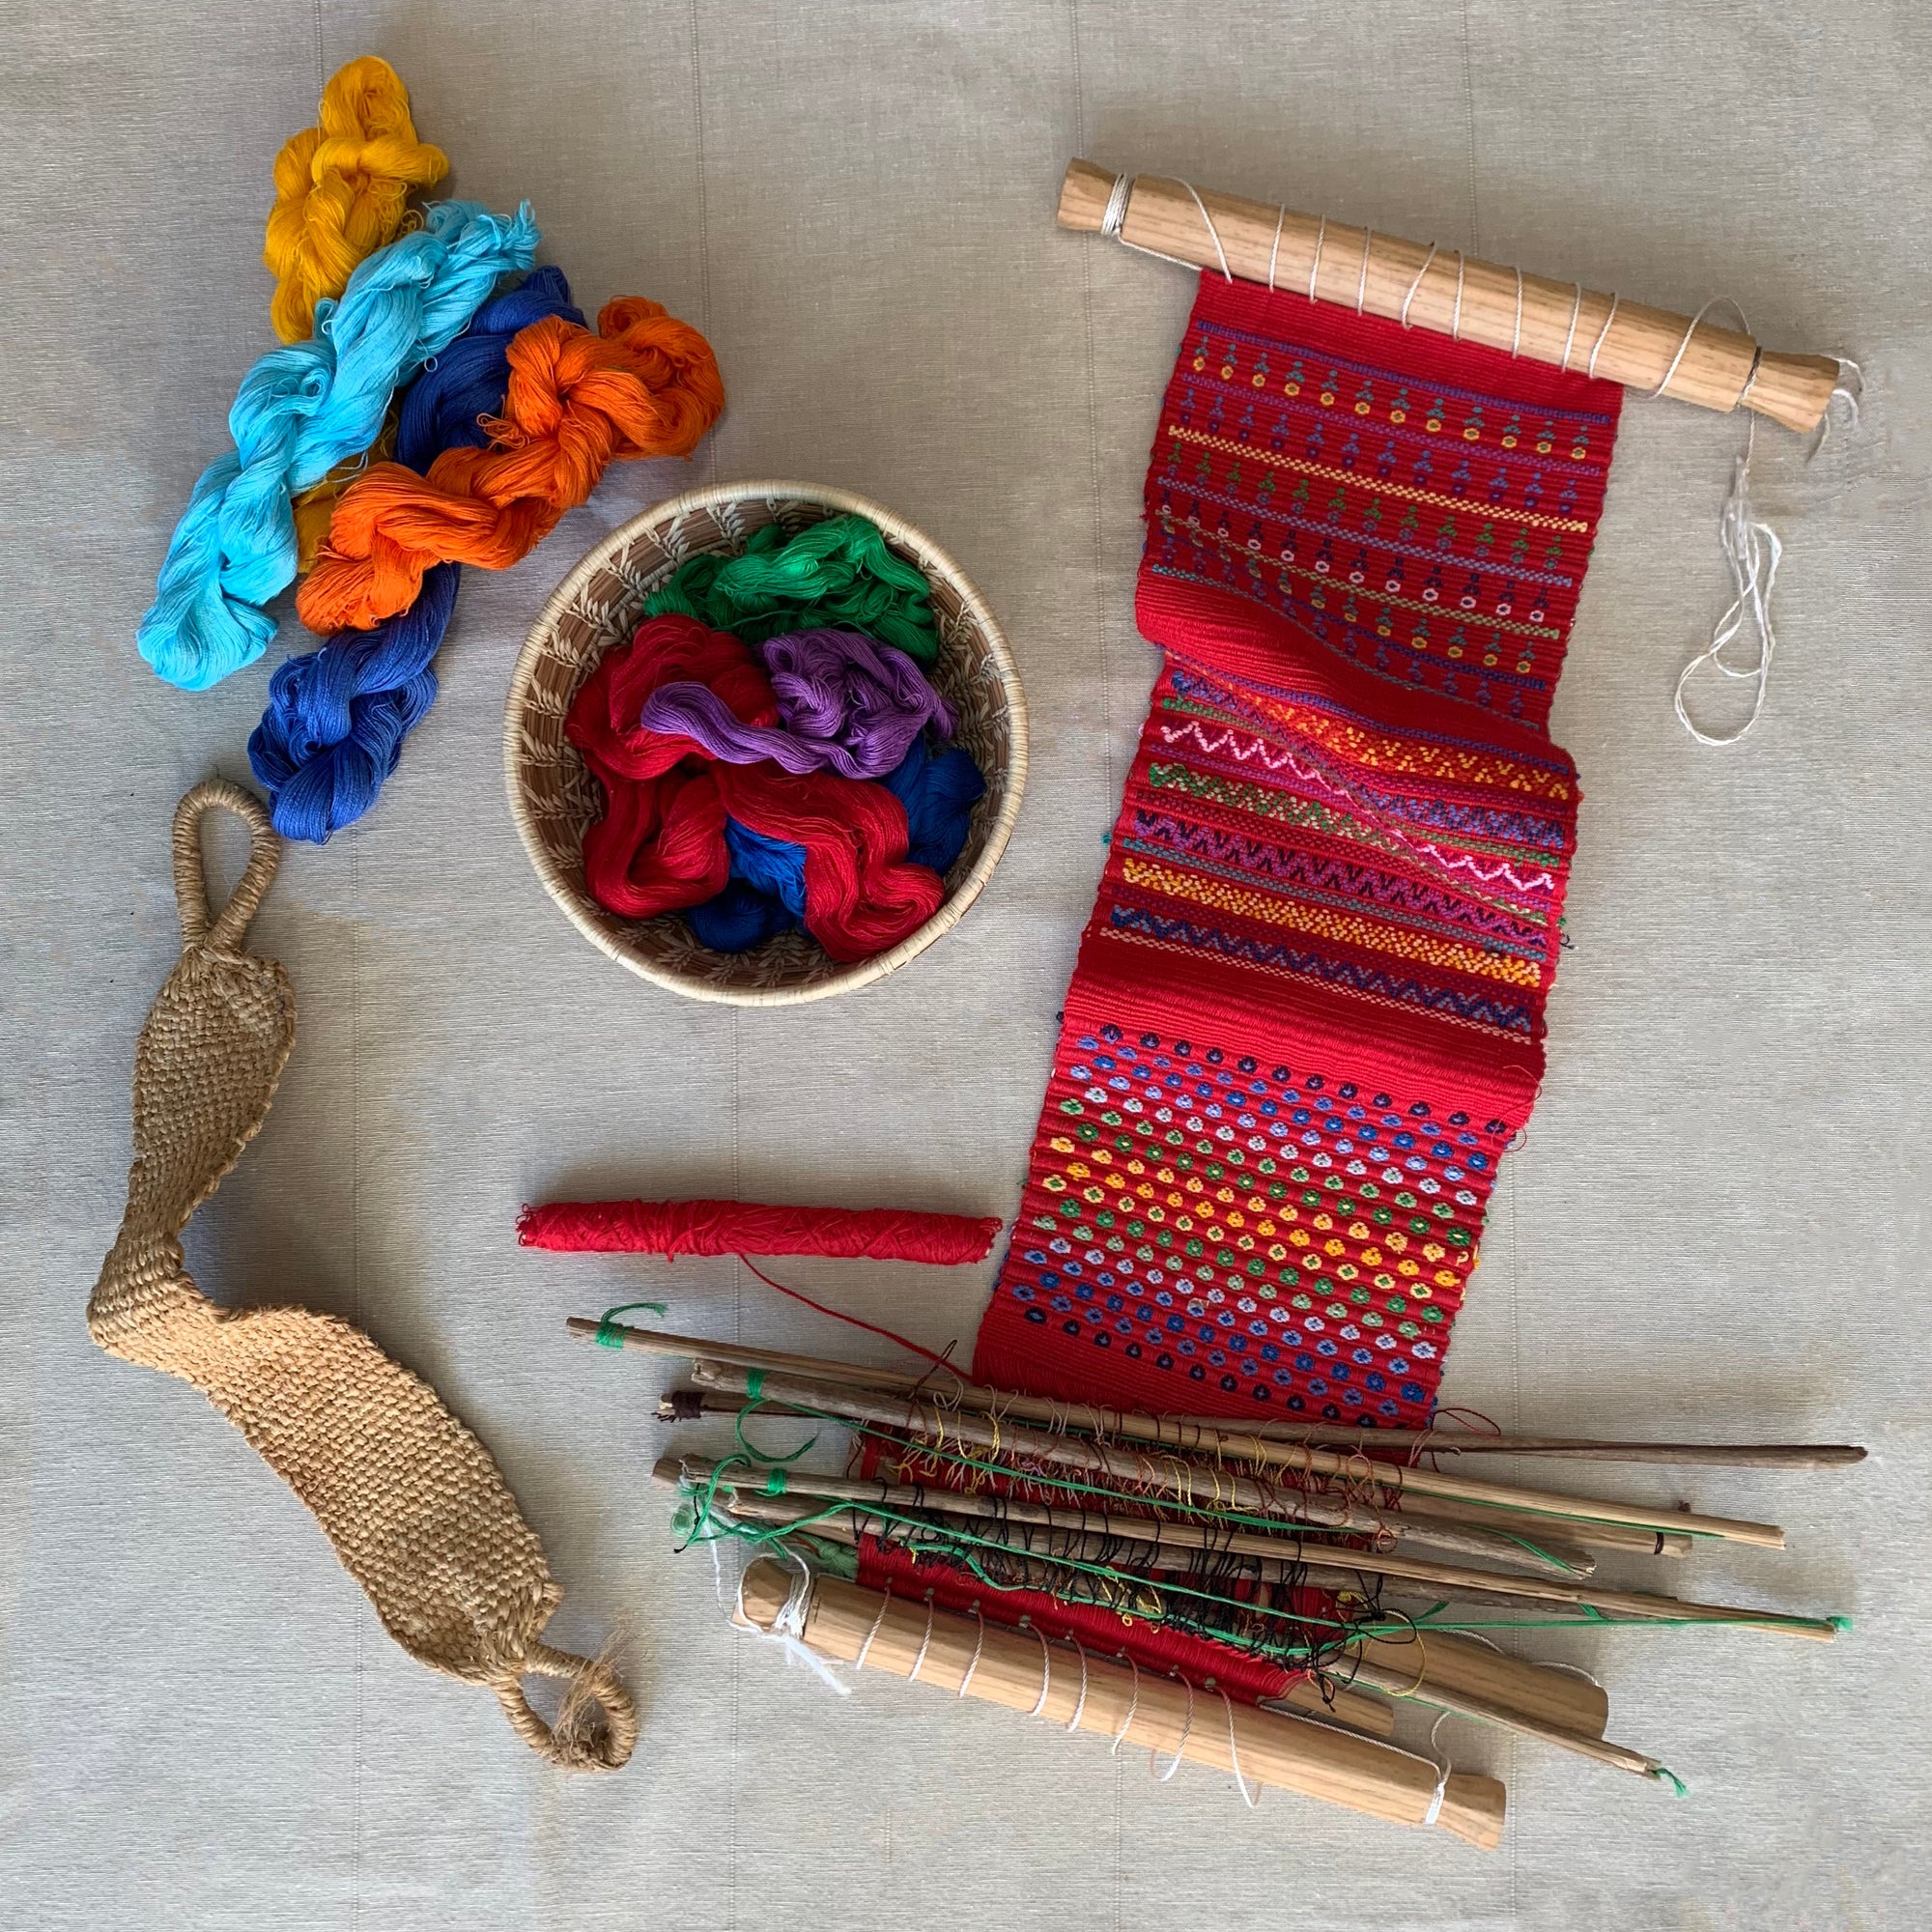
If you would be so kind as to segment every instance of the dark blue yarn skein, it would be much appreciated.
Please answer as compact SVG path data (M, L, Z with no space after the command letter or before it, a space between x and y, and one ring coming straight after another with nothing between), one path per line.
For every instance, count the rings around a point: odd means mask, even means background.
M743 952L801 923L806 898L804 847L758 834L727 817L724 836L731 863L729 882L720 895L683 914L696 939L716 952ZM922 733L895 769L880 781L905 807L908 824L908 860L944 874L956 861L966 842L972 807L985 793L984 780L969 754L955 745L934 753Z
M368 631L340 632L315 651L287 659L270 677L269 707L247 744L251 767L270 794L272 820L281 836L319 843L366 813L398 762L403 741L432 707L439 686L431 665L452 616L460 572L455 564L440 564L428 571L414 604ZM480 419L501 412L508 384L507 346L520 329L554 314L582 325L561 270L547 266L479 308L468 330L448 346L404 393L398 423L398 459L420 473L445 449L488 443Z

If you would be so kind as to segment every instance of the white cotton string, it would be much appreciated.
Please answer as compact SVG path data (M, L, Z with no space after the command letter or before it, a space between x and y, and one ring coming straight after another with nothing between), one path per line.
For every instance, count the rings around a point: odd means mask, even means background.
M1832 405L1840 402L1845 405L1849 420L1848 429L1855 430L1859 427L1862 393L1862 374L1860 365L1849 357L1836 357L1840 373L1839 380L1828 398L1825 412L1820 420L1816 436L1807 453L1807 463L1825 447L1832 425ZM1850 380L1846 381L1846 372L1850 372Z
M1188 270L1197 268L1197 264L1131 241L1124 236L1123 225L1137 177L1120 176L1115 180L1102 219L1100 232L1133 251ZM1222 270L1229 281L1233 280L1217 231L1199 195L1188 183L1181 182L1196 201L1221 260Z
M1567 372L1569 368L1570 358L1580 315L1584 292L1581 283L1573 284L1575 292L1572 314L1566 335L1560 366Z
M1171 1780L1183 1757L1185 1746L1190 1735L1195 1714L1195 1692L1191 1682L1182 1675L1179 1680L1187 1690L1187 1702L1185 1716L1174 1756L1164 1772L1154 1772L1157 1749L1151 1747L1149 1765L1151 1774L1163 1783Z
M1032 1717L1038 1717L1045 1707L1050 1690L1050 1645L1043 1632L1034 1625L1034 1631L1042 1645L1042 1680L1039 1693L1036 1703L1029 1714Z
M932 1637L934 1625L934 1607L932 1592L928 1591L925 1598L926 1619L924 1633L907 1681L917 1681L927 1654Z
M1613 294L1608 311L1593 346L1586 367L1586 373L1591 379L1595 377L1598 358L1620 305L1620 297Z
M1432 242L1421 266L1412 281L1401 306L1399 318L1402 327L1407 330L1411 326L1408 320L1409 310L1418 290L1438 251L1438 243Z
M1308 298L1312 300L1317 298L1317 283L1324 240L1326 223L1325 215L1319 218L1318 232L1309 273L1307 292Z
M1129 1703L1124 1717L1111 1743L1110 1756L1118 1756L1121 1746L1125 1739L1137 1712L1139 1692L1139 1674L1137 1662L1129 1653L1121 1653L1129 1663L1132 1673L1132 1684Z
M1363 313L1370 264L1373 230L1365 227L1355 312L1359 317Z
M1081 1669L1080 1690L1072 1715L1065 1727L1068 1734L1078 1731L1088 1695L1089 1680L1088 1662L1084 1648L1074 1635L1071 1640L1079 1658Z
M1696 328L1714 306L1728 305L1737 311L1741 325L1745 322L1742 310L1728 298L1720 296L1705 302L1691 319L1662 380L1654 389L1647 393L1646 400L1654 400L1664 395L1691 343ZM1755 381L1759 358L1754 356L1752 367L1739 398L1741 403ZM1747 325L1744 331L1748 334Z
M877 1612L855 1661L855 1667L861 1669L865 1667L871 1647L882 1626L892 1602L891 1586L888 1582Z
M979 1603L974 1603L972 1609L978 1628L974 1650L955 1695L963 1699L980 1661L985 1632L985 1626Z
M1187 189L1201 214L1214 246L1224 277L1230 284L1234 279L1218 232L1201 195L1189 183L1182 181L1181 185Z
M1430 1733L1429 1750L1439 1774L1428 1809L1420 1822L1425 1829L1435 1826L1438 1820L1445 1797L1452 1767L1448 1757L1436 1757L1436 1738L1442 1724L1452 1714L1444 1709L1438 1716Z
M1274 292L1277 263L1286 213L1285 204L1278 209L1278 217L1270 253L1267 282L1267 286L1270 292Z
M1749 471L1755 438L1755 420L1752 416L1744 454L1736 460L1732 483L1720 515L1719 542L1735 586L1735 597L1715 625L1709 646L1684 666L1674 693L1674 708L1681 724L1701 744L1714 747L1737 743L1749 733L1762 714L1776 643L1770 607L1783 546L1773 527L1753 515L1749 496ZM1727 733L1707 732L1690 718L1686 692L1692 677L1706 663L1726 677L1753 685L1751 710L1741 725ZM1723 652L1748 630L1756 646L1750 661L1739 667L1727 661Z
M1258 1805L1261 1781L1257 1779L1252 1793L1242 1773L1239 1761L1235 1710L1232 1700L1224 1689L1219 1689L1227 1713L1231 1767L1247 1808L1254 1809Z
M735 1613L729 1618L735 1629L763 1640L778 1642L784 1654L788 1664L801 1664L810 1670L830 1689L841 1696L850 1695L853 1687L835 1671L829 1662L803 1641L804 1625L815 1574L802 1558L781 1544L779 1551L798 1566L798 1572L785 1600L769 1630L761 1629L744 1610L741 1577Z
M1451 338L1460 342L1460 324L1463 298L1466 262L1463 252L1459 249L1457 259L1457 284L1452 318Z
M1515 270L1516 279L1516 303L1511 356L1516 359L1520 352L1523 314L1524 283L1521 269Z

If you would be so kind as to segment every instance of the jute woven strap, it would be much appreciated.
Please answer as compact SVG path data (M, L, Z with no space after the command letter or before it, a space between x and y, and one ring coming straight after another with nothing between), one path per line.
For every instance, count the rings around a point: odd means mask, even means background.
M88 1306L89 1332L109 1352L188 1380L233 1422L311 1510L394 1639L431 1668L490 1686L521 1738L554 1764L612 1770L628 1759L638 1732L631 1697L607 1665L544 1646L537 1635L562 1598L539 1544L484 1447L425 1385L341 1319L291 1306L222 1310L202 1294L185 1267L180 1234L260 1127L294 1041L295 996L281 966L242 950L248 924L275 872L280 847L261 804L236 785L208 781L183 798L174 820L173 862L184 941L182 958L157 995L137 1045L133 1095L133 1155L125 1218ZM202 817L217 807L243 818L253 837L252 856L237 891L217 917L208 905L199 842ZM554 1728L526 1701L521 1680L536 1673L570 1685Z

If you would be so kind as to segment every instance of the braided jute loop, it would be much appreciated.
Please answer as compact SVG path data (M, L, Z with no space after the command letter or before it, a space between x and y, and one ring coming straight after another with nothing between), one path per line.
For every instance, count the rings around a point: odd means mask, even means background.
M237 952L277 869L281 848L266 809L252 792L226 781L213 780L196 784L182 798L175 812L172 837L172 862L185 951L197 947ZM251 855L243 875L217 918L208 902L201 840L202 820L213 810L225 810L244 821L251 838Z
M621 1767L631 1755L639 1733L639 1721L631 1695L607 1663L533 1642L515 1669L489 1681L511 1725L527 1746L560 1768L576 1770L611 1770ZM546 1722L530 1705L522 1686L523 1676L537 1675L562 1680L570 1685L554 1724Z
M340 1318L295 1306L220 1307L202 1293L185 1266L181 1233L262 1126L295 1039L296 996L280 965L242 950L248 926L274 874L280 846L260 801L236 785L214 781L191 788L174 814L173 855L184 952L155 1000L135 1051L132 1159L124 1219L87 1308L89 1334L109 1353L187 1380L234 1424L310 1509L390 1634L423 1664L494 1690L519 1735L554 1764L612 1769L626 1760L638 1733L632 1701L608 1665L543 1646L538 1635L562 1600L540 1545L482 1442L420 1381ZM209 906L200 841L203 819L224 810L249 825L253 852L235 893L217 914ZM563 1678L571 1686L554 1727L531 1712L518 1680L528 1673Z

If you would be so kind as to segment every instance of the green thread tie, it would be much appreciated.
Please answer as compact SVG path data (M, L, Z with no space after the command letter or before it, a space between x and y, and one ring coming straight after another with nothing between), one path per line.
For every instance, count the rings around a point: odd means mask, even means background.
M663 1318L668 1314L668 1303L644 1300L616 1305L607 1310L600 1319L594 1339L598 1345L610 1348L620 1348L624 1346L622 1329L614 1321L614 1317L639 1309L648 1310Z

